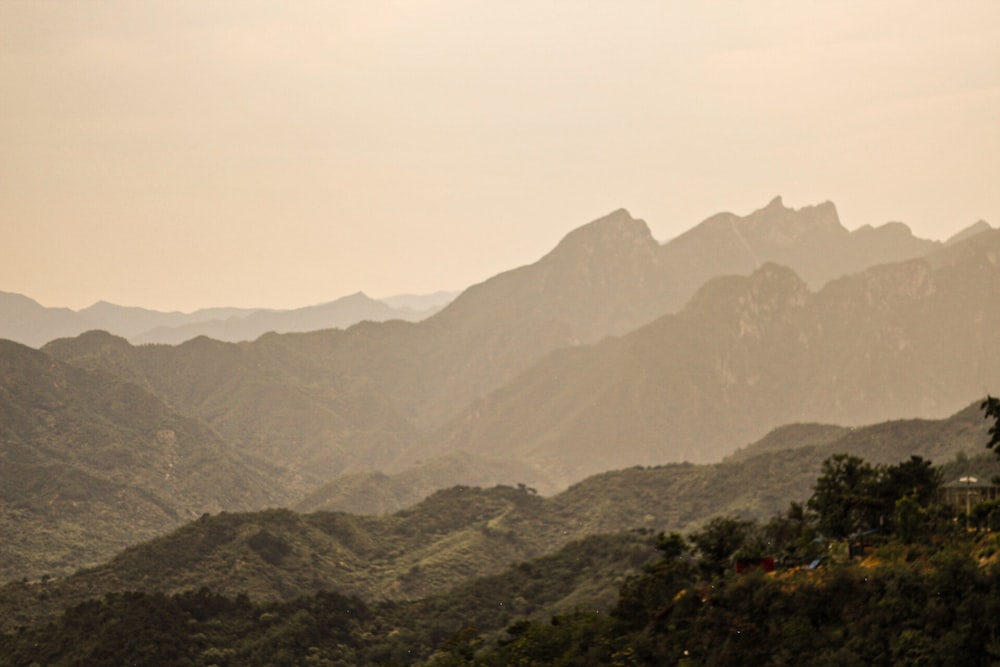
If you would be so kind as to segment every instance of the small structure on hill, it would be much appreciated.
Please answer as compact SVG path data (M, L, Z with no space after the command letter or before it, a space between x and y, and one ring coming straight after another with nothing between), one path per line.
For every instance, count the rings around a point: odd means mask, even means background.
M980 503L991 501L1000 500L1000 487L988 480L982 480L973 476L965 476L946 484L942 484L938 492L938 501L943 504L951 505L957 510L968 513L972 507Z

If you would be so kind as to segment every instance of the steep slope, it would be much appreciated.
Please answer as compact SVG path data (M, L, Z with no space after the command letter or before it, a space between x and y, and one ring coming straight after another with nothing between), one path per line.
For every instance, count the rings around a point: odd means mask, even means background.
M570 232L555 248L536 263L507 272L468 289L434 319L437 325L481 331L508 322L523 323L535 318L544 318L564 323L575 341L593 341L611 333L628 330L643 322L650 308L659 312L662 306L651 302L661 291L671 289L670 284L663 284L658 245L644 222L633 218L623 208Z
M128 544L161 533L203 513L256 508L288 502L288 494L278 485L283 470L259 463L233 450L202 424L173 412L153 395L110 374L83 370L57 361L43 353L9 341L0 341L0 504L0 523L5 543L0 562L0 579L67 572L85 563L99 561Z
M815 295L789 269L767 264L749 277L726 277L709 282L680 314L665 317L622 338L607 340L596 346L557 351L512 382L473 405L408 456L455 449L523 459L568 482L614 466L683 460L702 461L716 459L784 422L821 421L850 425L911 416L942 416L995 387L1000 377L1000 312L992 305L1000 302L1000 231L944 249L933 258L883 266L832 282Z

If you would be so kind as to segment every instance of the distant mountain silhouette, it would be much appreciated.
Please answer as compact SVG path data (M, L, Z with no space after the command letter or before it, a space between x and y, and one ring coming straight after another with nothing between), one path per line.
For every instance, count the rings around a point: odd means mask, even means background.
M429 294L401 294L382 298L378 300L395 309L408 309L414 311L431 313L444 307L458 296L459 292L449 291L439 291Z
M158 327L131 337L134 344L153 343L179 344L202 335L217 340L234 342L254 340L265 333L272 332L281 333L310 331L333 328L346 328L360 321L374 321L379 322L394 319L417 320L430 315L435 310L417 311L407 308L395 308L359 292L325 304L285 311L257 310L246 314L169 327Z
M0 292L0 337L34 347L39 347L55 339L75 336L90 330L104 330L125 338L136 344L153 343L178 344L200 336L234 342L252 340L267 332L297 332L331 328L345 328L362 320L383 321L394 319L416 321L428 317L449 301L453 293L439 292L425 297L418 295L391 297L398 305L390 305L383 301L372 299L360 292L325 304L289 310L230 308L225 307L202 309L189 313L156 311L143 308L120 306L102 301L79 311L62 308L48 308L23 295Z
M0 338L6 339L37 347L50 340L61 337L73 336L94 327L92 322L85 317L67 308L47 308L32 299L19 294L0 292Z

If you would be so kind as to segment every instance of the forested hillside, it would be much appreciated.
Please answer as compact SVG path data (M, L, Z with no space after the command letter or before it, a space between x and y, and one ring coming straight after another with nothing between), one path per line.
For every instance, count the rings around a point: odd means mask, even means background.
M53 622L26 626L0 634L0 664L103 665L121 664L254 665L489 665L544 664L601 665L741 664L990 665L1000 657L996 642L1000 573L996 558L1000 543L990 527L1000 525L997 502L979 504L969 517L937 499L943 472L916 455L897 464L875 465L845 453L826 458L807 503L794 502L765 522L719 515L688 535L660 533L654 541L646 531L590 538L568 544L556 554L516 564L495 576L475 579L421 599L381 601L324 590L277 603L193 586L184 592L116 592L72 606ZM257 532L257 552L277 562L295 550ZM24 601L33 594L30 585L15 586Z
M12 584L0 596L0 618L25 620L44 617L92 596L127 590L173 593L204 586L229 596L247 592L253 600L287 599L328 588L370 599L406 599L442 593L464 581L500 572L512 562L539 557L587 536L631 530L641 534L697 531L713 516L737 516L745 520L766 521L785 511L790 500L804 504L825 461L836 454L861 457L875 465L891 465L914 456L945 462L949 482L969 473L985 479L1000 472L990 459L984 459L988 425L976 404L946 420L893 422L842 432L839 438L780 451L767 451L712 465L676 464L608 472L586 480L553 497L544 498L525 485L487 488L456 487L438 492L413 507L386 516L361 516L327 511L299 514L286 510L206 515L163 537L127 549L108 562L63 578L46 581L44 590ZM747 448L748 453L771 440ZM978 458L965 453L984 452Z
M0 339L0 529L4 544L0 554L0 580L69 574L82 565L103 561L129 544L160 535L200 515L225 509L242 511L287 503L291 497L286 470L248 456L198 421L175 411L145 389L108 372L90 371L61 362L28 347Z

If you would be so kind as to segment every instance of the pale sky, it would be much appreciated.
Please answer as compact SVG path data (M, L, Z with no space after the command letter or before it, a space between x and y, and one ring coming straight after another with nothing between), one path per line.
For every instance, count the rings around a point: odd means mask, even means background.
M718 211L748 214L779 194L793 208L833 200L847 228L903 220L921 237L944 238L981 218L1000 226L1000 3L995 0L660 1L656 2L418 0L413 2L93 1L1 0L0 10L0 291L23 293L48 306L84 307L98 300L165 310L221 306L300 307L362 290L374 297L459 289L539 258L572 229L622 206L648 222L657 240L666 241Z

